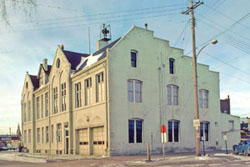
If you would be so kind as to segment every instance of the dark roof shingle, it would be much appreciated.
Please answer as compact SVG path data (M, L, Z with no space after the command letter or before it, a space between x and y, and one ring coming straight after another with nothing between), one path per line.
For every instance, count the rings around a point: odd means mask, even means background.
M34 90L38 88L39 88L39 78L38 80L37 76L33 75L29 75L31 79L32 83L34 87Z
M81 58L84 57L88 57L89 55L90 54L86 54L74 52L63 50L64 54L70 63L71 65L71 69L75 70L77 66L81 61Z

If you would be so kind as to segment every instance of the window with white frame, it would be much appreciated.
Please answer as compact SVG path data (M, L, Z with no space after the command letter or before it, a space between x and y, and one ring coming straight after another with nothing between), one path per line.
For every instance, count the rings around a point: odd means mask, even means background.
M85 105L87 105L91 104L92 92L92 79L90 78L84 80L85 91L84 95L85 99Z
M49 110L48 101L49 103L48 96L48 92L46 92L45 95L45 117L48 117L48 108Z
M129 143L142 143L142 135L143 131L142 127L143 129L142 123L143 125L143 120L141 119L131 119L129 120L128 121L128 139Z
M65 81L62 85L61 83L61 111L66 111L66 85Z
M200 108L208 108L208 99L209 91L205 89L200 89L199 92L199 104Z
M204 121L200 123L200 140L209 141L209 122L205 121Z
M41 98L37 97L37 119L41 118L40 117L40 99Z
M54 89L53 87L53 108L54 114L58 113L58 90L56 86Z
M101 73L97 74L96 77L96 102L104 101L104 76L102 71Z
M179 142L179 131L180 121L176 120L169 120L168 123L168 141L171 142Z
M141 103L142 101L142 81L136 80L128 80L128 101L130 102L134 102Z
M77 82L79 83L75 84L75 108L77 108L81 107L81 82Z
M168 105L178 105L179 101L178 103L179 99L178 101L179 88L178 86L169 84L168 86L167 84L167 97Z

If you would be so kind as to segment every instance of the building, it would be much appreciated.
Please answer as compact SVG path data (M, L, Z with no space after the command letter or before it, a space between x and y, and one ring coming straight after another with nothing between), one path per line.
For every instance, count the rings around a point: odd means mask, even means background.
M246 117L247 118L240 118L241 124L240 122L241 134L241 141L248 140L250 140L250 118Z
M192 57L184 56L182 49L171 47L168 41L155 37L153 31L143 28L133 26L125 35L110 43L104 38L97 41L97 51L92 54L83 54L65 50L63 45L58 46L52 65L48 65L46 59L40 64L38 74L34 75L26 74L22 94L22 130L24 146L32 153L53 154L107 155L121 155L144 154L146 150L146 142L151 143L152 153L158 153L162 151L161 135L160 128L162 124L167 126L167 142L165 150L174 152L187 151L195 151L195 131L193 126L194 112ZM210 71L208 65L198 64L198 68L200 124L200 134L205 144L206 149L225 149L223 135L227 135L229 148L240 140L240 127L239 118L220 112L219 72Z

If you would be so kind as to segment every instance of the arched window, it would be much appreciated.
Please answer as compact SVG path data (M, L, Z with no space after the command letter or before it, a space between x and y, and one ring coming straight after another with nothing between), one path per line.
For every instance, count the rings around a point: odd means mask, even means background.
M174 67L175 63L175 59L171 58L169 58L169 72L170 74L174 74L175 72L174 68L176 67Z
M205 89L200 89L199 92L199 104L200 108L208 108L208 99L209 91Z
M177 85L173 85L169 84L168 86L167 84L167 95L168 105L178 105L178 95L179 87Z

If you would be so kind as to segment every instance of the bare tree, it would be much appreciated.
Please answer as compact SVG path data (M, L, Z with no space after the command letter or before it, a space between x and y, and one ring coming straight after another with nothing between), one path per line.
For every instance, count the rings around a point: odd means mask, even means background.
M10 20L9 16L10 17L11 12L13 12L16 14L20 14L20 13L24 14L27 18L31 18L32 17L32 13L36 10L37 4L36 5L36 0L0 0L0 21L5 24L9 26L11 26Z

